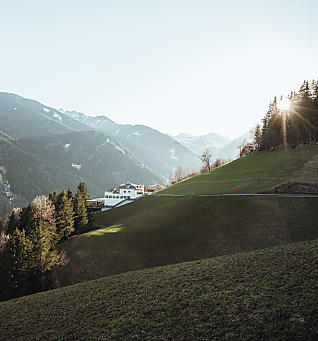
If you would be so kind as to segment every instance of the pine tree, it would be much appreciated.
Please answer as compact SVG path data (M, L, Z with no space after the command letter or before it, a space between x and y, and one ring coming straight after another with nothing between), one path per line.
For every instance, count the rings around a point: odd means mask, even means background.
M262 143L262 139L261 128L259 124L255 126L254 132L253 141L255 145L256 150L259 150Z
M14 233L15 229L18 227L19 223L19 218L21 210L22 209L14 208L9 216L7 221L6 222L6 233L10 235Z
M85 201L91 199L90 193L89 192L88 187L85 182L80 182L77 187L77 189L81 194L82 192L82 195Z
M74 206L75 218L74 222L75 230L78 233L83 233L89 221L88 217L87 208L84 198L82 193L78 190L75 196L74 201Z
M45 289L44 278L44 274L50 270L54 265L56 263L57 255L55 239L51 238L49 231L50 231L51 227L47 221L40 220L35 230L32 235L32 264L31 268L33 268L35 276L41 278L41 286L43 291Z
M74 197L73 198L73 194L70 188L68 188L67 193L68 200L69 199L73 201Z
M1 278L0 285L0 298L2 299L15 297L45 289L47 279L51 269L55 266L62 266L68 262L65 252L58 253L56 247L57 242L55 220L55 209L48 197L40 196L34 199L32 203L22 209L19 215L19 219L16 219L17 214L11 214L7 225L18 225L10 234L6 235L2 234L0 240L0 274ZM64 190L65 197L68 199Z
M35 229L37 217L37 210L36 206L32 203L31 203L26 207L22 207L20 214L19 220L19 224L18 226L20 230L24 229L27 235L28 234L29 235Z
M58 194L55 190L52 192L50 192L48 196L53 205L55 206L56 202L57 202Z
M74 207L75 219L74 224L76 233L80 233L84 232L90 222L90 218L91 218L90 214L88 212L88 207L87 202L91 197L89 193L88 188L85 182L82 182L78 184L77 188L77 192L74 197Z
M56 222L57 232L60 238L63 239L69 237L74 230L74 210L73 206L72 197L70 199L67 192L63 189L59 194L55 205L56 215Z
M33 246L24 229L20 230L17 227L13 234L9 238L8 242L2 256L5 264L3 276L3 280L5 283L5 298L15 297L32 292L32 288L34 279L34 273L32 265L33 250Z

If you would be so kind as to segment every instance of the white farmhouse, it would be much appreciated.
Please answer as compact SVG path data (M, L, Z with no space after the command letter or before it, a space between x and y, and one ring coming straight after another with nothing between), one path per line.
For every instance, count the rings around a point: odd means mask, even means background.
M153 190L147 190L144 185L138 185L130 183L126 183L128 184L123 184L112 190L104 193L104 197L90 200L87 201L93 205L91 206L100 207L102 211L108 210L112 208L118 207L132 202L144 196L153 192Z

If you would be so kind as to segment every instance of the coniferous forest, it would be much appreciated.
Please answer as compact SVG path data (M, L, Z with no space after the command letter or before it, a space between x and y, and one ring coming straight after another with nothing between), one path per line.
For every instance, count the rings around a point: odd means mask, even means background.
M309 144L314 144L318 142L318 81L314 80L310 82L306 80L301 86L298 92L292 91L287 98L279 97L274 97L269 106L269 108L261 123L256 126L253 131L253 142L245 144L241 149L240 156L243 156L255 151L266 151L289 147L293 148L297 146Z
M90 197L87 185L83 181L77 185L77 192L73 195L71 190L66 191L62 189L61 193L52 192L47 196L38 196L27 206L13 209L6 221L0 221L0 301L32 293L49 289L50 285L50 274L53 269L67 264L69 260L66 253L58 250L58 244L73 235L85 232L90 221L90 216L86 202Z

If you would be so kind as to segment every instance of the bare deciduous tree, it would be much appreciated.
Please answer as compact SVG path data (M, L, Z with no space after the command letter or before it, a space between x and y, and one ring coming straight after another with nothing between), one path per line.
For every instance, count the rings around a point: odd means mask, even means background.
M199 158L203 165L206 170L210 171L212 168L212 163L211 161L212 155L208 149L206 149L200 156Z
M182 168L180 167L176 167L178 168L175 168L172 175L170 179L171 181L171 183L173 183L181 181L184 177L184 173Z

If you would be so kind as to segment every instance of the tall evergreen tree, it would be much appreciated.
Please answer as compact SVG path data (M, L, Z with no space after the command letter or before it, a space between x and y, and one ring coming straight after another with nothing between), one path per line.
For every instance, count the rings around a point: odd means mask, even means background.
M80 182L77 187L77 191L74 197L74 203L75 221L74 223L75 227L75 232L80 233L84 232L88 225L90 221L90 216L88 212L88 209L87 200L91 199L88 188L85 182Z
M81 193L82 193L82 195L85 201L91 199L91 198L88 188L87 184L84 182L80 182L77 187L77 191Z
M28 235L33 231L34 231L37 221L37 210L36 206L32 203L31 202L28 206L24 207L22 207L20 214L19 220L19 224L18 226L21 231L23 228Z
M75 230L77 233L81 233L85 231L86 226L87 226L89 221L88 216L87 207L82 193L78 190L75 196L74 201L74 206L75 218L74 222Z
M48 196L53 205L55 206L56 202L57 202L58 194L55 189L52 193L51 191Z
M2 299L5 299L31 293L35 278L32 265L33 250L32 246L33 246L24 229L20 230L17 228L10 237L1 256L2 264L1 271L2 269L2 280L4 283L4 290Z
M55 205L56 217L56 222L57 232L61 239L68 238L74 230L74 209L72 199L72 197L70 198L67 192L63 189L59 194Z
M14 208L10 214L6 222L6 233L11 235L11 233L12 235L17 227L18 227L19 223L19 217L21 210L22 209Z
M257 148L257 151L260 147L262 143L262 137L261 128L259 124L255 126L253 140L256 150Z
M40 220L35 230L32 234L31 239L33 248L32 249L32 267L34 270L34 274L36 277L41 279L41 287L43 291L45 288L44 277L45 273L49 271L53 267L56 262L57 256L56 246L56 242L54 238L49 237L49 232L51 228L48 222L44 220Z
M73 201L74 197L73 199L73 194L70 188L68 188L67 193L68 200L69 199Z

